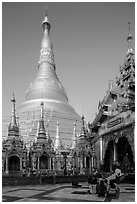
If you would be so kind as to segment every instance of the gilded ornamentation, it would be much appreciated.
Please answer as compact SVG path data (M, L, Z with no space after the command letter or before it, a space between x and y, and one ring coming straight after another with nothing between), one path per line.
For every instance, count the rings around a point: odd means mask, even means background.
M55 65L53 51L49 48L42 48L40 51L40 52L39 67L42 63L46 62L50 63L55 69Z

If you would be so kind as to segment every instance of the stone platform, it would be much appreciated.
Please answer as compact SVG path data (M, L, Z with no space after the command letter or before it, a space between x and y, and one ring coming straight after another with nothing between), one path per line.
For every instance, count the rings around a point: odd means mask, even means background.
M104 202L105 198L101 197L98 197L97 194L88 194L87 192L88 188L88 184L86 183L78 183L82 185L81 187L76 188L72 188L71 184L57 184L35 185L10 187L3 187L2 192L2 202ZM120 184L120 194L119 199L112 199L111 202L135 202L135 185L131 184Z

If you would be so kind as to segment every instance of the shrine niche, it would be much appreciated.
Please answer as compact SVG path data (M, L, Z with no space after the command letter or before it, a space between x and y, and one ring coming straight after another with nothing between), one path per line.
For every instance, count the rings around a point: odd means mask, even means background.
M112 138L108 141L107 142L107 148L105 149L104 160L104 171L108 172L112 170L113 170L113 165L118 165L124 173L125 172L131 172L134 167L134 155L132 151L132 148L129 142L128 141L128 137L125 136L124 137L122 133L121 136L117 138L113 137L109 137Z
M113 153L114 149L113 145L113 141L111 139L108 143L107 148L105 152L104 163L104 171L106 172L110 172L113 162L113 155L114 157Z
M122 136L124 137L119 138L117 145L117 161L120 167L123 172L128 172L134 168L134 161L133 156L134 158L132 151L131 146L128 141L126 137Z
M42 154L40 157L40 169L49 169L49 164L48 166L49 162L49 156L45 154Z
M10 156L8 160L9 172L9 173L13 172L20 171L20 158L18 156L14 155L12 156Z

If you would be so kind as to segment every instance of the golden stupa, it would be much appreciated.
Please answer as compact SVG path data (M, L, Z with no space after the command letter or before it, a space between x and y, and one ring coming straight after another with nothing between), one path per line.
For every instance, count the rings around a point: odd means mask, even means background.
M43 102L44 112L44 116L46 131L49 132L51 138L55 143L56 129L56 125L58 122L59 133L61 142L64 147L71 146L72 142L74 123L76 123L76 127L78 134L80 130L81 119L80 117L69 103L67 95L65 90L58 78L56 71L53 50L53 46L50 37L50 24L48 20L47 12L44 20L42 23L43 30L44 32L41 44L40 56L38 66L38 72L36 77L30 84L27 90L26 99L24 103L20 105L17 109L17 114L19 118L20 132L21 135L24 139L27 144L31 144L35 139L37 137L38 123L40 116L41 107L40 106L41 101Z

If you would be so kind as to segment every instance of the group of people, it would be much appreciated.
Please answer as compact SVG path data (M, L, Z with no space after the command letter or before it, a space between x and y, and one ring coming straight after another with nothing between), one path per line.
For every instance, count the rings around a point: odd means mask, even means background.
M88 181L89 185L89 189L88 192L89 194L94 193L95 193L99 196L97 197L105 197L105 201L109 201L109 199L111 200L113 198L117 198L119 197L120 189L118 185L119 183L120 178L122 175L121 170L118 168L116 168L114 173L110 176L107 178L102 178L102 175L98 173L91 174Z
M105 197L105 201L108 201L113 198L117 198L119 197L120 189L117 183L116 184L116 180L113 179L109 181L106 179L99 179L101 180L97 182L96 188L96 192L98 195L98 197Z

